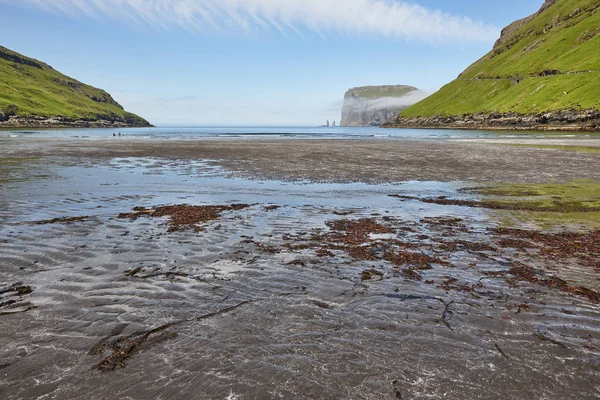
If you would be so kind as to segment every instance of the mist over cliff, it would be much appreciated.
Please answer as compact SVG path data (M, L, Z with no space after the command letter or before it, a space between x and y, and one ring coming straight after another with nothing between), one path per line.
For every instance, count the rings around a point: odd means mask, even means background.
M377 126L394 120L398 117L399 112L427 97L426 93L412 86L398 85L393 86L373 86L352 88L346 92L343 103L341 126Z

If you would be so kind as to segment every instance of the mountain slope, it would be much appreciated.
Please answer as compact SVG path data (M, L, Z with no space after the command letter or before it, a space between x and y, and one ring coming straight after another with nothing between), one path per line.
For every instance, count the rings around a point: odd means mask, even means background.
M0 126L103 126L151 126L147 121L136 115L125 111L107 92L79 82L58 72L45 63L32 59L0 46Z
M481 128L546 129L600 129L600 0L547 0L538 13L512 24L503 31L493 50L468 68L454 81L423 101L403 111L396 122L397 126Z
M369 86L352 88L345 93L342 113L341 126L377 126L395 120L399 112L411 105L424 98L425 94L414 87L402 85L390 85L386 86Z

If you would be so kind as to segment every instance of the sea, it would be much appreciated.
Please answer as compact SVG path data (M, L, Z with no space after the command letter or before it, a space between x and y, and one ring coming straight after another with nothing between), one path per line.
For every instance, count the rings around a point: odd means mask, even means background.
M130 139L187 140L218 138L254 138L263 139L267 138L288 139L394 139L417 140L495 138L509 138L513 137L524 138L570 137L585 138L592 137L594 133L564 132L552 133L542 132L487 131L467 130L413 129L395 129L375 127L330 127L298 126L161 126L149 128L55 129L0 129L0 137L21 137L66 138L103 139L119 136Z

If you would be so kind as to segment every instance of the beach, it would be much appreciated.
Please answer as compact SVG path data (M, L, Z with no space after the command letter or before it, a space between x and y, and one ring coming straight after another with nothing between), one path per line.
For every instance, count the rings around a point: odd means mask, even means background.
M121 138L39 138L0 136L0 398L45 398L386 399L446 398L450 399L527 398L591 399L600 396L600 210L596 193L600 176L600 139L593 137L467 137L432 139L321 138L205 138L197 140Z
M211 138L207 140L119 140L107 139L89 140L81 139L21 140L3 141L0 153L3 157L55 157L90 160L113 158L151 158L169 160L202 160L212 166L222 168L225 173L239 177L282 180L306 180L324 182L358 182L381 183L411 181L532 182L567 181L580 178L600 178L597 152L569 151L574 146L600 150L600 139L590 138L528 139L500 137L496 139L411 140L335 139L326 140L312 139L277 139ZM557 145L565 146L552 149L534 146ZM524 147L528 143L534 147Z

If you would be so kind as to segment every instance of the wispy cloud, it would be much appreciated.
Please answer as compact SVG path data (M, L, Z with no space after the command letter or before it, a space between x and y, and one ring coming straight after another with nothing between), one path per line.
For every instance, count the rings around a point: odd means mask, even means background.
M31 6L72 16L81 15L97 18L108 17L137 23L148 24L160 29L177 27L200 32L218 32L224 34L248 34L262 31L277 30L284 34L297 33L308 30L324 36L337 35L371 35L425 41L455 40L476 41L496 39L499 33L497 28L464 16L450 14L402 1L384 0L0 0L0 2Z
M344 104L345 110L353 112L373 111L385 109L393 110L396 109L401 109L413 105L429 96L431 94L420 90L416 90L400 97L385 97L374 99L345 99Z

